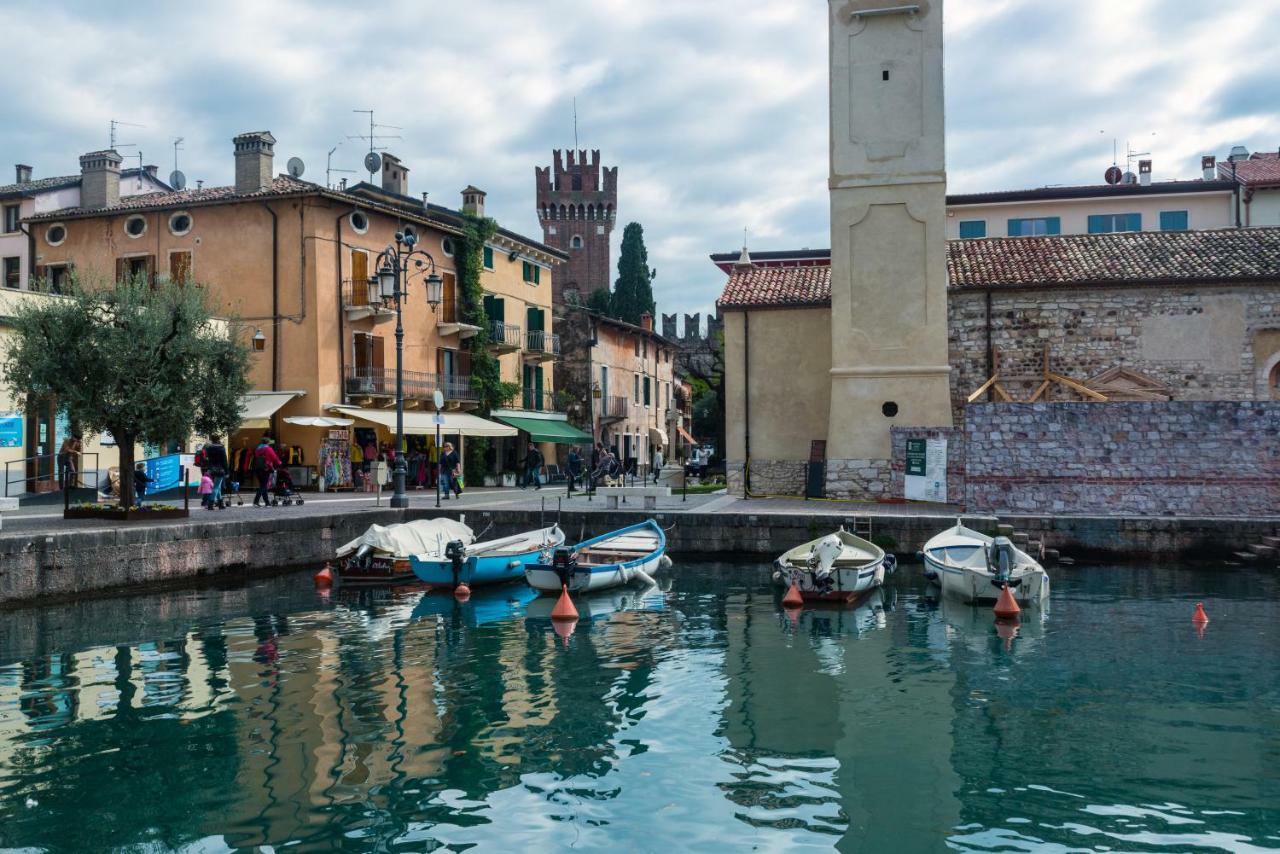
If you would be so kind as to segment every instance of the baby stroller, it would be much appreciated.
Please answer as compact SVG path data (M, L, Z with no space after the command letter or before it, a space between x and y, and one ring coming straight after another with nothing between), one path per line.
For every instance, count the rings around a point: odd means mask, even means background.
M241 491L241 485L239 481L233 479L231 475L228 475L223 478L221 494L221 498L219 506L222 510L230 507L233 500L237 506L243 506L244 500Z
M272 475L272 485L273 497L271 501L271 506L277 506L281 504L288 506L293 504L302 505L305 501L296 490L290 474L286 468L280 467Z

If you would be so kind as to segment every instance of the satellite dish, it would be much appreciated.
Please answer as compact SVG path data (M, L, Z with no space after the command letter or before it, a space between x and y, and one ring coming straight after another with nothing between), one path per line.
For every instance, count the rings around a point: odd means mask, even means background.
M180 171L175 169L170 175L168 181L170 185L176 190L181 190L185 189L186 183L185 175Z
M1125 171L1123 177L1123 183L1127 185L1132 184L1138 184L1138 177L1132 171Z
M291 157L287 163L287 169L289 174L295 178L299 178L303 175L305 168L303 161L297 157Z
M376 152L370 151L365 157L363 162L366 170L371 173L379 171L381 167L381 158Z
M1119 166L1113 165L1106 170L1104 177L1107 184L1112 185L1116 185L1120 183L1123 178L1123 174Z
M444 406L445 400L443 393L437 389L433 395L433 402L437 411L441 410Z

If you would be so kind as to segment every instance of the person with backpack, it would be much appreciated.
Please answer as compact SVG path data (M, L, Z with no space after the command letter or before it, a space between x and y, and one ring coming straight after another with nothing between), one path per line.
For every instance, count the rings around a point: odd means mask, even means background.
M439 483L438 488L443 494L443 500L449 500L451 488L459 499L462 494L462 487L459 481L459 477L461 469L461 459L450 442L445 442L442 447L442 452L439 457Z
M215 434L209 436L209 442L201 449L202 459L197 459L197 466L202 464L202 469L211 479L213 488L210 498L210 505L215 508L221 506L223 488L230 468L227 450L222 444L219 436Z
M254 451L251 463L251 470L257 481L258 487L253 504L257 506L270 506L270 495L271 475L281 464L280 458L271 446L270 439L264 436Z

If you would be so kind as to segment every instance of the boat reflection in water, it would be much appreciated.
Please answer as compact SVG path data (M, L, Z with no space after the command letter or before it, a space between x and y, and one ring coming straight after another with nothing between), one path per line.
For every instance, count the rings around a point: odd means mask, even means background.
M522 584L508 584L476 588L467 601L458 601L447 588L424 593L413 609L410 620L414 622L446 617L460 617L463 624L472 627L478 627L518 617L530 603L538 598L538 592Z
M965 645L976 652L1001 649L1022 654L1033 654L1044 639L1046 622L1049 618L1049 606L1024 609L1018 617L1013 619L997 619L991 608L971 605L949 596L940 596L936 603L949 643Z

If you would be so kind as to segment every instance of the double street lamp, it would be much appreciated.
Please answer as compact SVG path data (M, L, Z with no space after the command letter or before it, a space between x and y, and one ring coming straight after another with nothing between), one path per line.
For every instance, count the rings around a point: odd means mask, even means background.
M376 277L379 295L383 303L394 302L396 317L395 341L396 345L396 441L393 474L393 495L389 506L395 508L408 508L409 500L405 490L407 467L404 451L404 417L403 348L404 330L402 316L402 304L409 298L408 281L414 276L424 276L426 299L434 314L442 301L443 281L437 272L434 258L424 250L416 249L417 235L407 228L394 234L394 242L381 252L376 261L378 271Z

